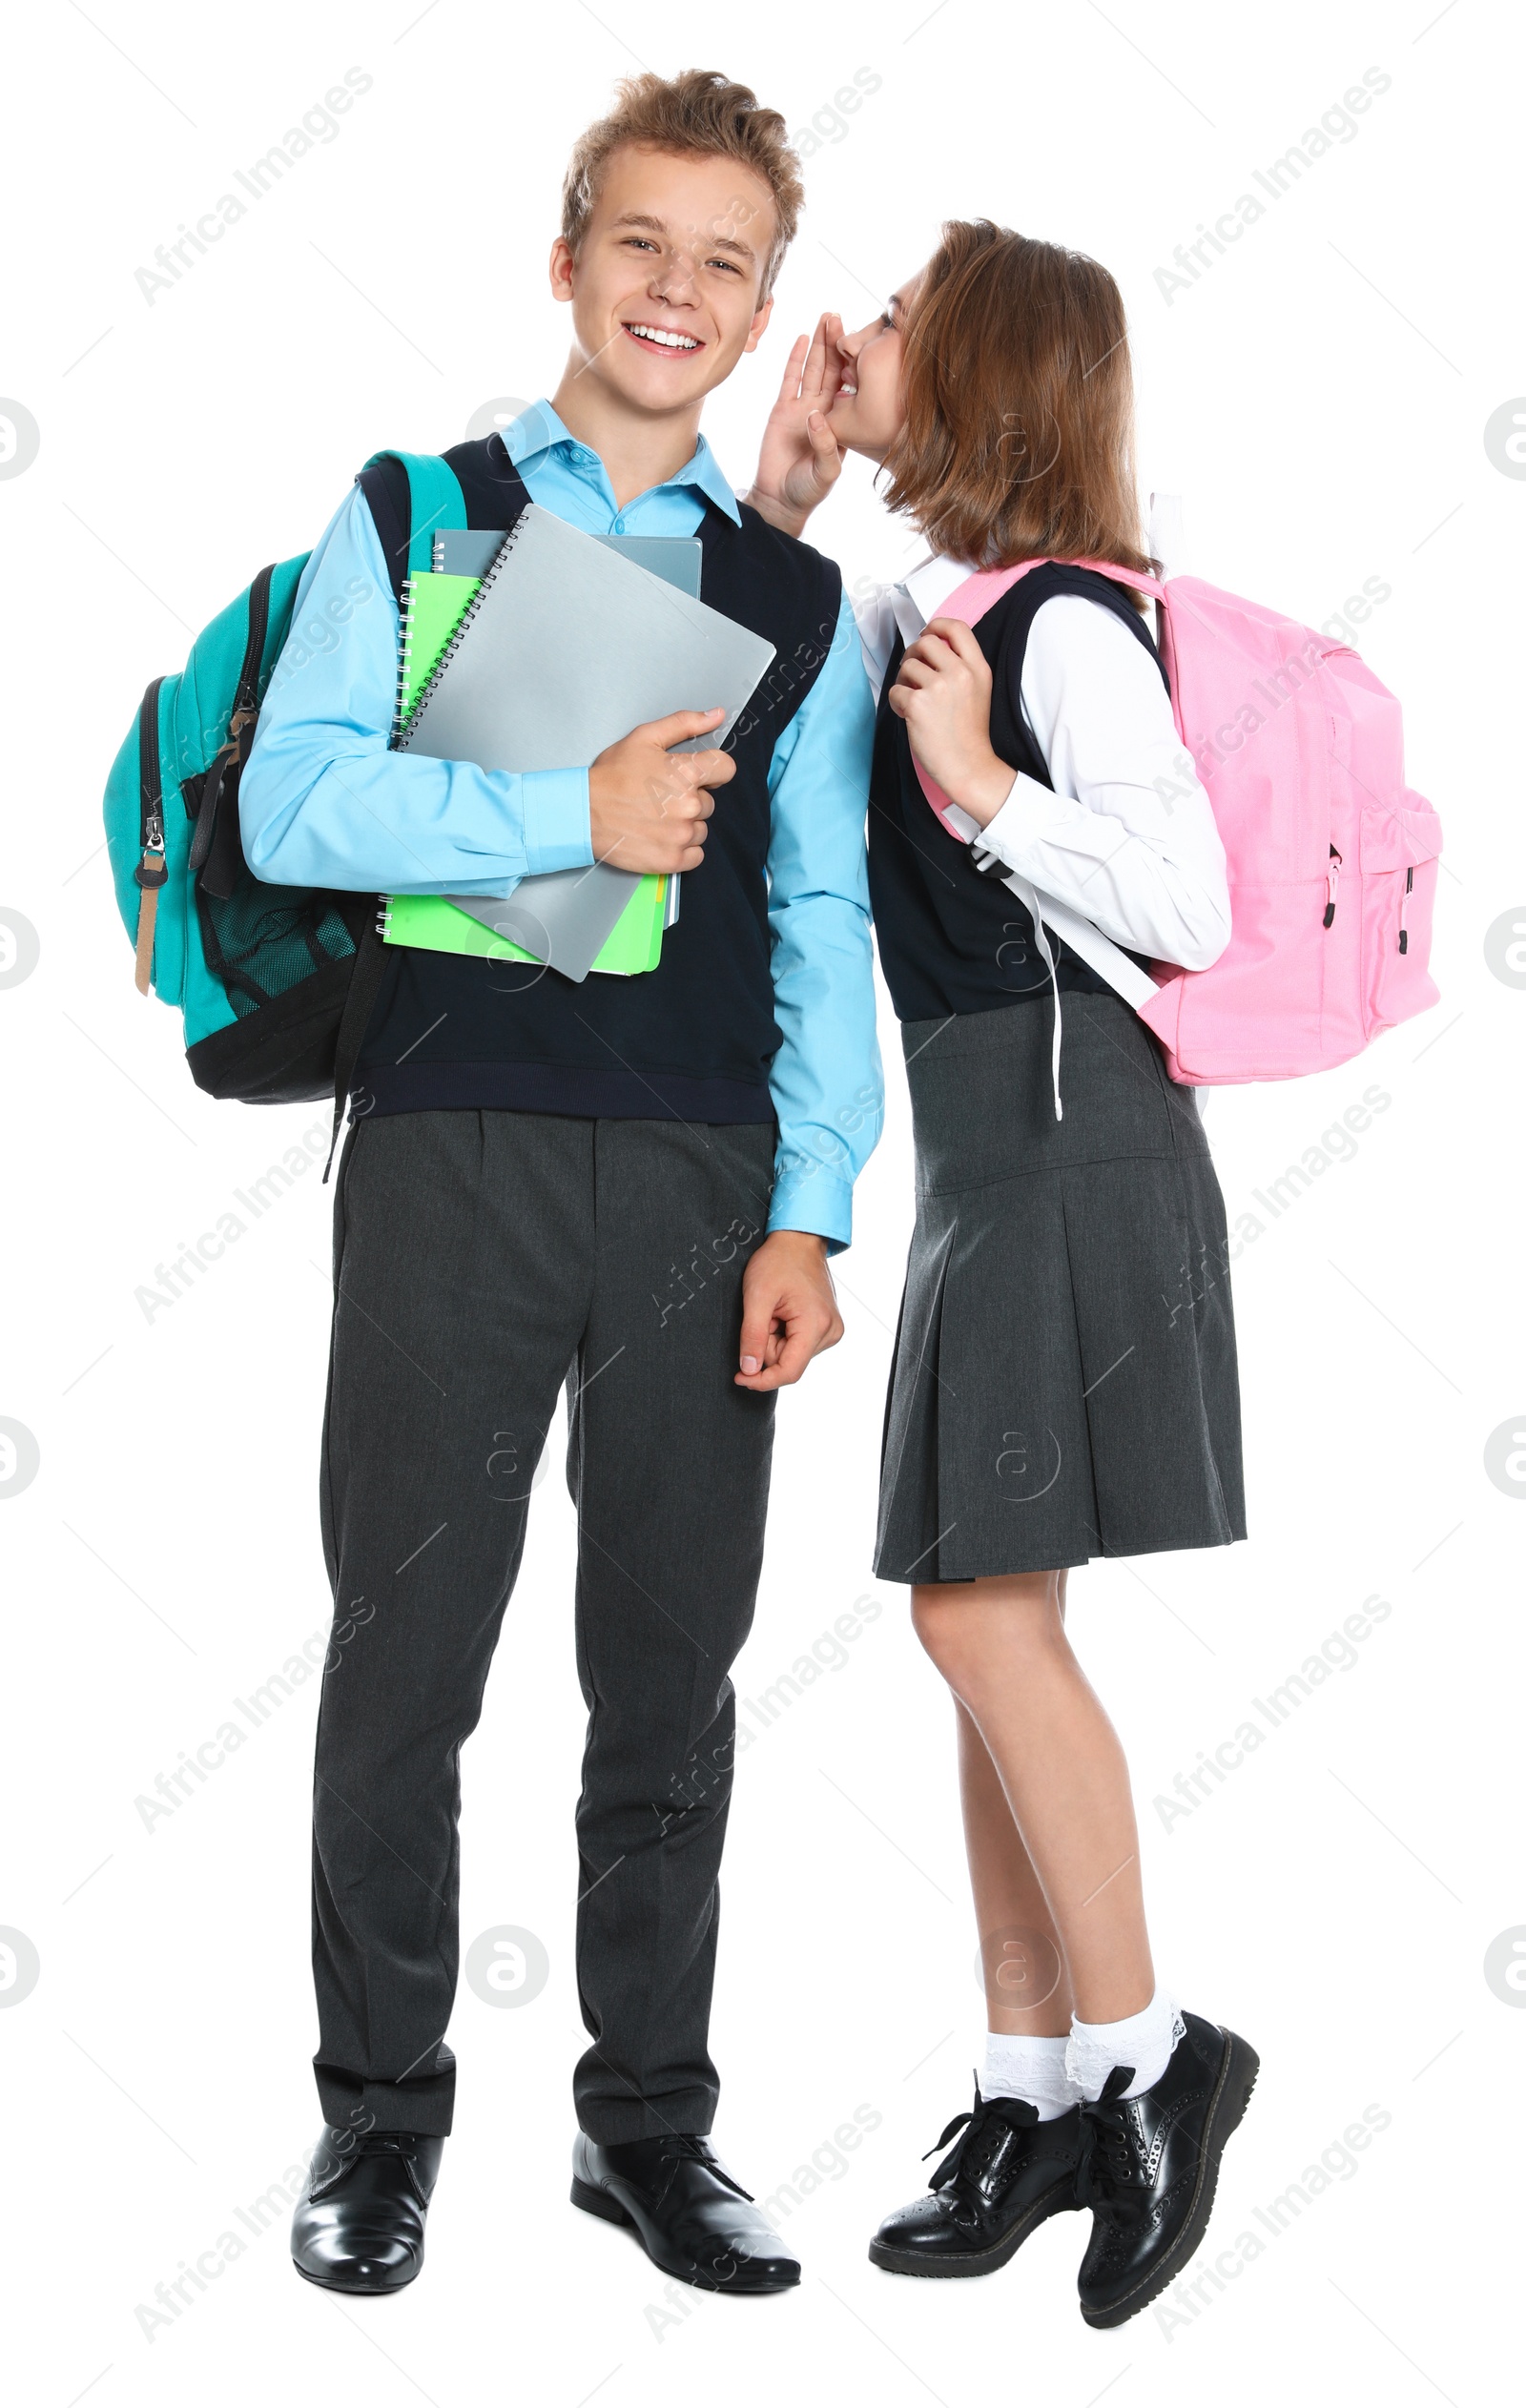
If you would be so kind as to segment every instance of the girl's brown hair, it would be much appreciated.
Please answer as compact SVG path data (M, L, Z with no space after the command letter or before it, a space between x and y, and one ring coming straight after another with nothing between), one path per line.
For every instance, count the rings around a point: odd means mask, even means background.
M1123 299L1111 274L1089 257L981 220L947 222L908 314L903 370L905 425L886 458L888 507L910 517L938 553L988 568L1042 556L1103 559L1145 573L1134 477L1132 380Z

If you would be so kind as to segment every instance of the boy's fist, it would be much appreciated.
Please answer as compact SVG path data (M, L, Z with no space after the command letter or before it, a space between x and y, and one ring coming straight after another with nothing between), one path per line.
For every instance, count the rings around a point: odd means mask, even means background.
M594 858L632 873L661 875L693 871L700 866L713 800L707 789L726 783L736 773L734 760L721 750L675 754L669 749L713 730L726 715L721 709L677 711L638 727L600 754L589 769L590 825Z
M815 1355L839 1342L844 1330L828 1267L825 1240L808 1233L781 1230L770 1234L748 1261L743 1280L743 1307L735 1384L754 1392L766 1392L797 1382Z

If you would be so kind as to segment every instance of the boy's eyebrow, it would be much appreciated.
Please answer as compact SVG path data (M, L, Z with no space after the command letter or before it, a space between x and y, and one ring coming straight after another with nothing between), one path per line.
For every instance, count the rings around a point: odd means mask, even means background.
M666 221L648 213L629 211L621 214L611 222L618 227L637 227L667 237L669 231ZM741 240L717 235L710 237L710 247L732 253L750 261L756 256L752 247Z

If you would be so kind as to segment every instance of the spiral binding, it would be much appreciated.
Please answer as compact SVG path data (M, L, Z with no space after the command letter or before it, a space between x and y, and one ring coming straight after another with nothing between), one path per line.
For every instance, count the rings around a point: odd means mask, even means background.
M389 936L391 921L390 906L392 898L389 895L383 894L378 896L378 902L381 908L375 925L375 933L384 939Z
M409 577L402 582L402 633L395 689L390 743L395 750L403 726L403 703L411 659L412 632L411 621L413 578Z
M404 751L444 672L517 541L529 506L526 507L513 528L509 530L457 626L441 653L427 682L409 713L405 725L402 723L401 706L412 630L406 627L400 663L396 711L399 722L392 749ZM405 593L411 582L405 580Z

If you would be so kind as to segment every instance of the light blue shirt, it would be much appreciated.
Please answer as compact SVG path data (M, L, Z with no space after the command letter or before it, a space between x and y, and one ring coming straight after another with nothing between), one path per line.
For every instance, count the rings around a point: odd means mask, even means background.
M314 548L298 588L290 634L270 682L239 793L243 847L252 871L271 883L404 894L509 895L521 878L592 862L587 769L515 773L391 751L400 622L370 506L355 486ZM773 815L768 869L774 1014L783 1038L769 1078L779 1130L769 1227L815 1232L835 1251L852 1240L852 1185L879 1135L883 1091L876 1031L864 832L875 712L852 610L845 594L829 653L807 697L774 745L768 778ZM504 441L535 503L588 532L691 537L710 501L739 524L737 504L704 438L676 476L618 508L605 465L541 400L505 430Z

